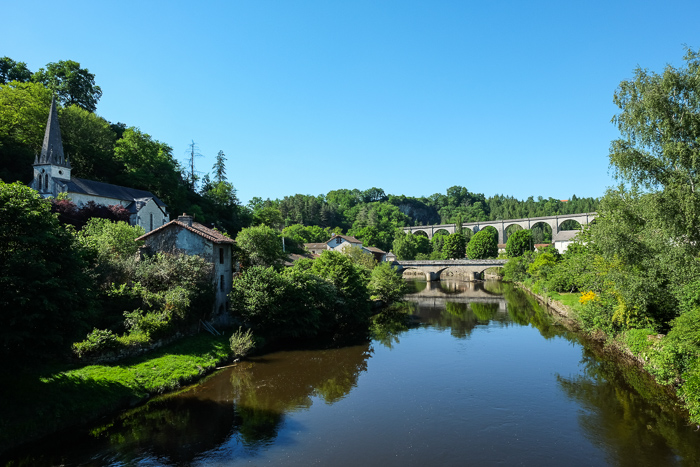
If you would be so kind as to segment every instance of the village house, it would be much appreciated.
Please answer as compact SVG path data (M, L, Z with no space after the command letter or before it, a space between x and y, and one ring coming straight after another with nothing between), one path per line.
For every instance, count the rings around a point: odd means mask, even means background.
M69 159L64 155L55 97L52 101L41 152L35 159L33 166L34 170L34 177L29 186L35 190L43 197L57 197L61 194L65 194L79 207L91 202L107 206L112 205L121 205L131 213L130 221L131 225L138 225L148 232L167 223L169 219L165 203L149 191L141 190L73 177L71 173L71 165Z
M220 319L228 308L228 296L232 289L232 285L234 265L232 259L232 248L234 240L213 229L208 228L201 224L193 221L193 217L183 214L177 218L155 229L136 239L144 241L143 251L148 254L163 252L173 254L179 253L200 256L213 265L213 279L216 289L216 296L213 311Z
M376 261L381 262L386 260L386 252L376 247L364 247L361 241L351 236L333 234L331 238L325 243L305 243L304 246L308 252L319 256L323 251L327 250L343 252L345 248L353 247L362 249L363 252L373 255Z

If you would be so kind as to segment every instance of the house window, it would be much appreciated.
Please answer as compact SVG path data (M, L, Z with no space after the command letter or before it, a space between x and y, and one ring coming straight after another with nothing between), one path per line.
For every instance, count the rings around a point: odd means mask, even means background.
M342 240L341 238L336 238L336 244L340 244Z
M220 290L223 291L224 291L224 275L221 275L220 278Z
M219 258L220 264L224 264L224 249L225 248L221 247L219 249Z

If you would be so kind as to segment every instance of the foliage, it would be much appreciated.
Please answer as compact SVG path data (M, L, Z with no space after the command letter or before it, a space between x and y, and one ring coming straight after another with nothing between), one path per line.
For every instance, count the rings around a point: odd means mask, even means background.
M286 255L282 248L282 240L280 232L266 225L260 225L242 229L236 237L236 243L243 253L242 263L250 265L281 267L282 261L286 259Z
M322 243L328 241L334 232L330 228L323 228L317 225L307 226L300 224L293 224L286 227L281 231L283 236L292 238L300 243ZM338 233L343 234L340 232L335 232Z
M6 56L4 57L0 57L0 84L6 84L12 81L27 82L31 79L31 73L24 62L17 62Z
M466 256L470 259L480 259L493 258L498 255L498 251L497 234L495 237L493 233L487 230L481 230L475 234L470 240L466 250Z
M45 127L47 122L51 100L51 93L43 85L32 83L26 83L12 82L5 85L0 85L0 179L9 182L16 181L29 182L32 178L32 163L36 153L41 150Z
M255 347L255 340L251 329L249 329L244 332L240 326L238 330L233 333L229 339L230 348L234 358L245 358Z
M531 264L534 262L535 256L535 252L526 251L522 256L510 258L508 260L504 266L504 281L522 282L529 278L528 270Z
M283 274L271 267L252 266L244 271L234 282L230 296L232 312L243 320L248 327L268 337L313 337L319 334L329 322L337 299L333 287L306 271L294 270Z
M396 230L395 236L392 246L392 250L399 260L411 260L415 259L416 255L421 253L428 254L430 253L430 243L426 236L419 234L414 234L400 230Z
M337 289L340 301L337 311L337 319L341 327L355 329L365 327L370 315L368 283L370 275L368 270L360 266L355 265L349 258L341 253L330 251L324 251L320 256L314 260L311 270L312 273L329 282Z
M36 192L19 183L9 184L0 181L0 282L0 313L4 323L0 332L0 354L8 361L21 361L30 356L54 355L68 348L77 332L85 332L84 321L92 305L93 284L86 272L86 264L83 258L84 253L71 234L64 229L50 212L50 203L40 198Z
M93 329L93 330L84 341L73 344L73 352L80 358L98 355L118 349L119 345L118 336L111 331L107 330Z
M442 248L442 256L447 259L464 259L465 257L467 246L467 240L464 234L456 231L455 233L449 234L444 240Z
M373 270L377 266L377 262L375 259L373 254L366 252L361 248L357 247L347 247L342 250L342 253L349 257L352 261L354 263L368 270Z
M526 251L532 250L532 234L530 230L522 229L511 234L508 238L506 244L506 255L510 258L521 256Z
M371 279L368 286L372 299L379 299L388 305L401 300L408 289L408 285L401 275L387 262L381 262L372 270Z
M37 72L32 75L32 81L43 84L56 93L61 103L66 106L72 105L76 105L90 112L95 112L97 103L102 95L101 88L95 84L95 76L86 69L80 67L80 63L70 60L62 61L48 63L45 68L40 68Z
M623 138L612 141L610 151L610 164L616 176L636 187L641 187L650 191L649 206L655 224L674 241L692 245L695 251L700 250L700 194L697 190L700 179L698 168L700 161L700 149L697 144L700 134L700 86L698 78L700 74L700 53L689 48L684 58L686 63L684 67L678 68L667 65L662 75L638 67L634 73L634 79L621 82L614 98L615 103L621 111L614 119Z

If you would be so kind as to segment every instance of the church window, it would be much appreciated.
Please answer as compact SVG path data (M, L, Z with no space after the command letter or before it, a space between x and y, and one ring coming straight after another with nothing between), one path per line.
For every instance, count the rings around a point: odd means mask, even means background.
M152 230L153 230L153 213L150 213L150 220L149 227L149 231Z
M46 191L48 191L49 187L49 179L48 174L45 174L45 178L44 189Z
M42 176L43 175L39 174L38 179L38 190L41 191L42 191Z
M223 291L224 291L224 277L222 274L220 277L220 290Z
M219 258L220 264L224 264L224 249L225 248L221 247L219 249Z

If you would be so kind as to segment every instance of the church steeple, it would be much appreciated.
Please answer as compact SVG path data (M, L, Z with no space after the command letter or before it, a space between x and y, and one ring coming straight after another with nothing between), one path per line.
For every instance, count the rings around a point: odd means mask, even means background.
M58 115L56 107L55 95L52 99L51 107L45 132L41 153L38 162L41 164L49 164L63 167L70 168L70 163L65 159L62 143L60 128L58 120Z
M34 170L34 178L29 186L38 191L43 197L56 196L61 192L65 190L66 183L71 180L71 164L65 157L62 143L55 97L52 101L44 138L41 153L40 155L36 156L33 166Z

